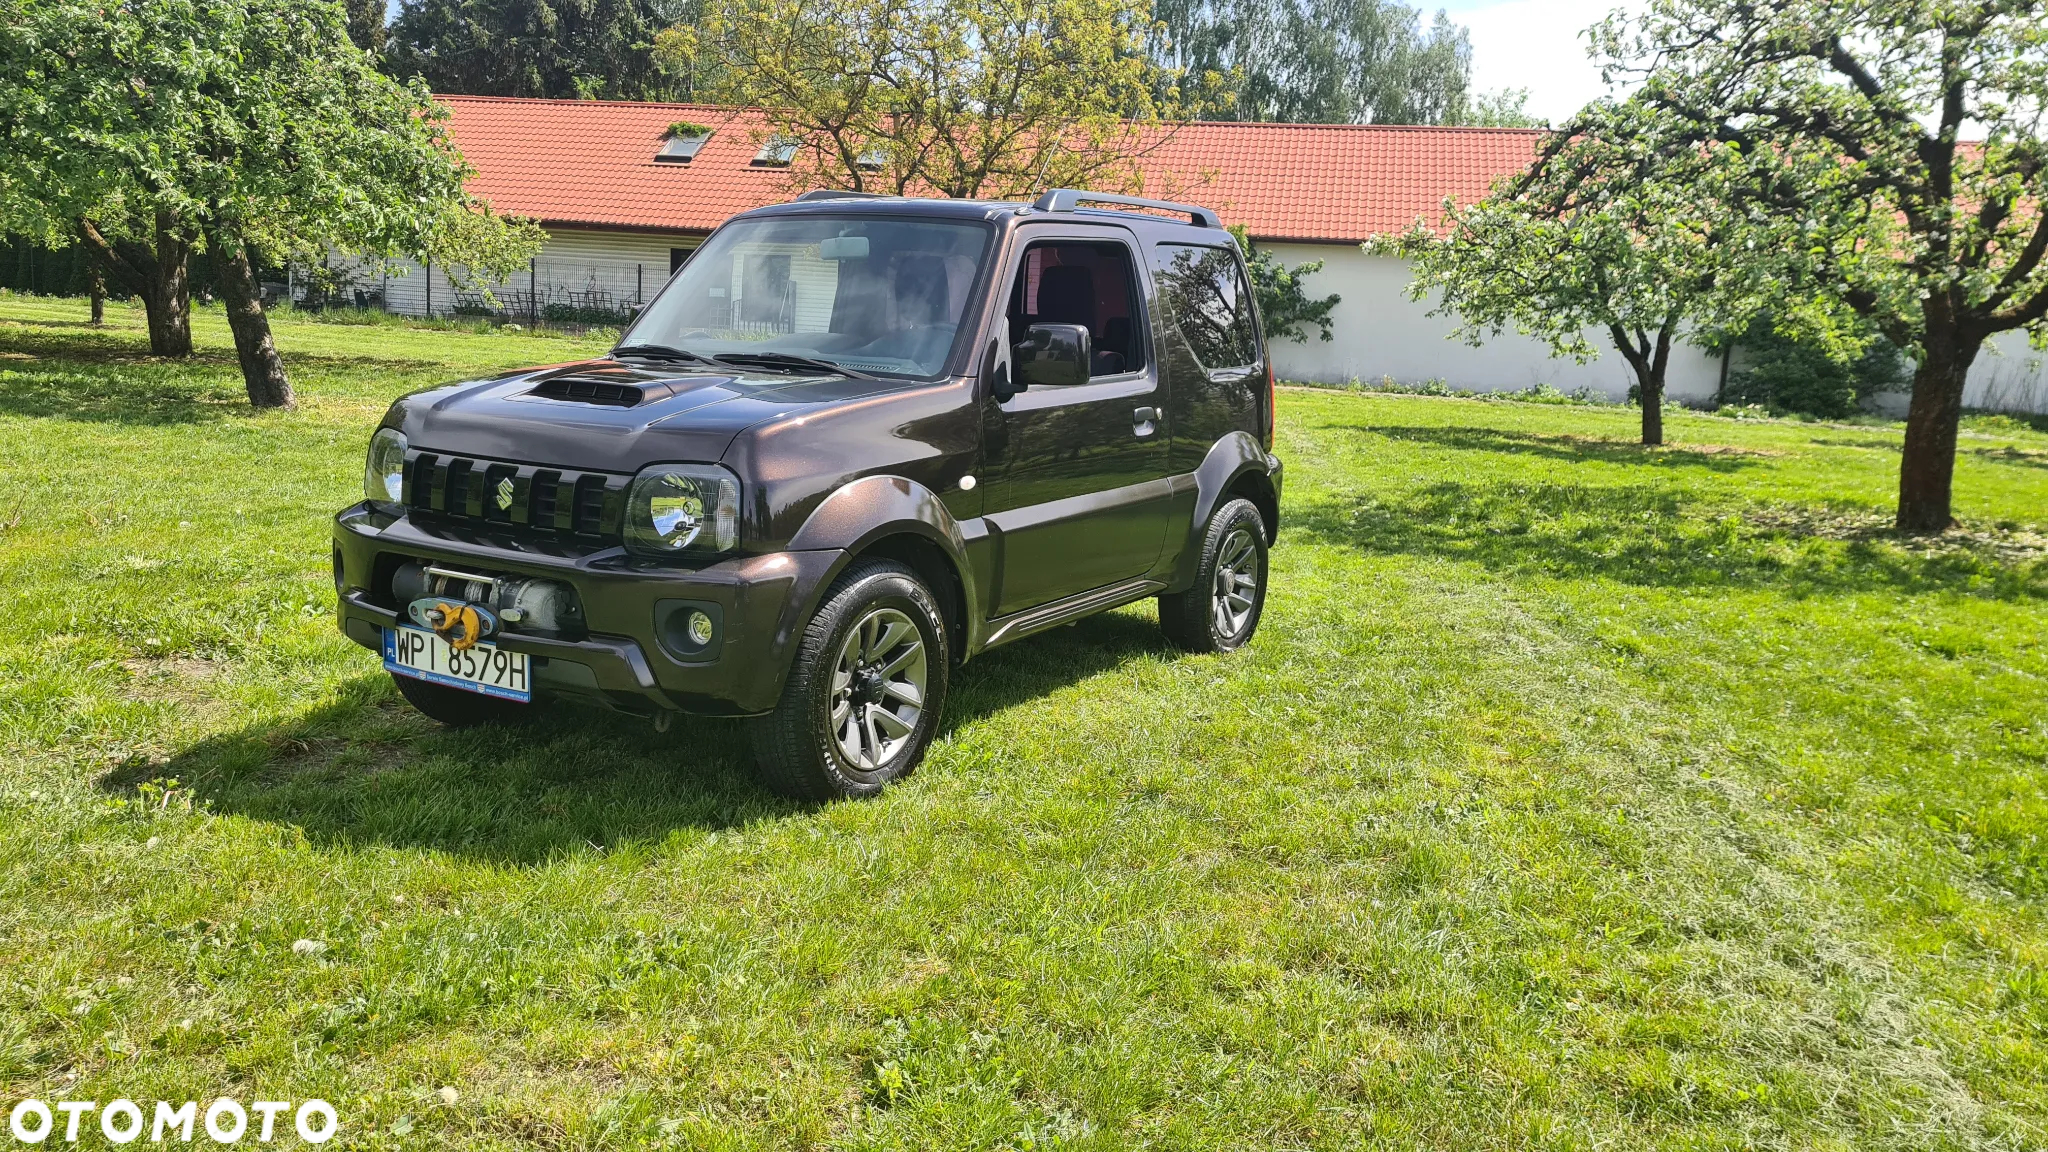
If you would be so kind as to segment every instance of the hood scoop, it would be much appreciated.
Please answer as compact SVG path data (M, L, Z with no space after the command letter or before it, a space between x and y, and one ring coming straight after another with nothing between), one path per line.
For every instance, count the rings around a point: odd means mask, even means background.
M569 374L546 379L527 391L526 395L555 401L621 408L629 408L674 395L678 390L678 382L673 380L656 380L628 382L591 375Z

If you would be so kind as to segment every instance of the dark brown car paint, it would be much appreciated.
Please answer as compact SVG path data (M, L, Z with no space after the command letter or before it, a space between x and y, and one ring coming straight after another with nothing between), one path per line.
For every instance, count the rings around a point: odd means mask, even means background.
M784 205L751 213L966 215L990 220L999 229L950 368L960 373L933 383L817 377L626 358L557 365L419 392L395 402L383 423L405 431L414 453L429 451L628 475L657 462L722 462L742 479L740 550L695 569L635 556L614 542L564 548L358 504L336 516L342 630L374 651L402 609L374 587L398 556L568 581L583 599L588 635L553 637L506 631L493 639L500 647L588 667L588 680L551 688L588 693L629 711L762 712L774 706L800 634L835 577L863 552L913 539L944 561L951 584L961 658L1088 612L1192 583L1207 516L1232 491L1253 497L1276 532L1280 466L1261 446L1265 367L1239 378L1214 378L1197 364L1157 299L1151 250L1161 242L1230 247L1228 235L1159 218L1092 212L1036 214L1015 205L883 201ZM999 402L990 378L1007 370L1005 292L1031 239L1119 240L1130 246L1148 324L1144 369L1067 388L1026 390ZM724 628L708 659L678 660L653 633L659 604L679 600L715 605ZM543 380L570 374L658 386L669 394L628 409L529 396Z

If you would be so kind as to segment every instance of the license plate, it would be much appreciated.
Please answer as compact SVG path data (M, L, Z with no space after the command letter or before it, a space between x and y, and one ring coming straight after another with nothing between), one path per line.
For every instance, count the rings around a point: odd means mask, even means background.
M457 650L433 632L409 627L384 629L384 666L390 672L499 698L525 702L532 698L528 654L504 651L485 641L466 649Z

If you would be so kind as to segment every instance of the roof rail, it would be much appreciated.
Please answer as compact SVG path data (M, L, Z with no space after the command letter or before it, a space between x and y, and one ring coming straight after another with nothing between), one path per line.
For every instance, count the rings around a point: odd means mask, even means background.
M836 189L815 189L801 193L795 198L796 202L841 199L885 198L885 194L881 193Z
M1132 196L1062 188L1047 191L1036 200L1033 207L1039 211L1052 212L1074 211L1081 203L1097 203L1131 207L1149 208L1188 215L1196 226L1221 229L1223 226L1218 215L1209 209L1194 205Z

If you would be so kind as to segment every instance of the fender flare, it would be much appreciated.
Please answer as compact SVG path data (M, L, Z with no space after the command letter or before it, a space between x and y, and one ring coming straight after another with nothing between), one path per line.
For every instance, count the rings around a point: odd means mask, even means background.
M1249 433L1240 430L1229 433L1214 443L1194 473L1196 494L1186 540L1181 550L1170 587L1178 592L1192 586L1200 559L1201 545L1210 518L1242 476L1253 473L1273 491L1273 522L1267 525L1268 544L1278 533L1279 465Z
M788 606L800 616L782 623L793 631L805 626L831 585L855 557L879 540L896 535L914 535L933 543L946 558L959 589L963 619L959 622L962 641L973 635L979 604L962 528L935 493L915 481L896 475L871 475L844 485L829 494L811 513L786 546L789 551L833 550L843 553L807 598Z

